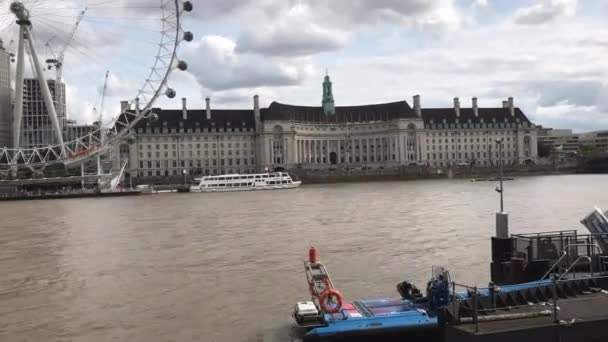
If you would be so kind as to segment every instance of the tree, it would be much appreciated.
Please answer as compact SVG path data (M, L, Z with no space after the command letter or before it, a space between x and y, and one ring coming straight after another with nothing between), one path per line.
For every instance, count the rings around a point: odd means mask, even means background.
M591 145L583 145L580 147L581 153L581 154L583 157L587 157L592 155L596 153L597 151L596 147Z
M539 142L538 145L538 155L540 158L549 157L551 154L552 150L552 146L550 143L544 142Z

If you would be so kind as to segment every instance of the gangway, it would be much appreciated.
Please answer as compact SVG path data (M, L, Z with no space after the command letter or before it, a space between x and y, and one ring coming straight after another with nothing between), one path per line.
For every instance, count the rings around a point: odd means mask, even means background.
M608 217L607 219L608 212L604 213L597 207L580 222L593 234L608 236ZM605 239L597 239L597 243L599 244L601 248L603 253L608 254L608 239L604 238Z

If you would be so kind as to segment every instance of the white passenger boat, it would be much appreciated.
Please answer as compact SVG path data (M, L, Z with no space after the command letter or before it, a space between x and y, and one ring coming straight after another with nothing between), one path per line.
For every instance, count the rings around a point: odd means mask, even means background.
M293 181L287 172L275 172L273 173L245 174L232 174L213 176L206 176L202 178L197 178L198 184L190 186L190 192L213 192L236 191L268 190L287 189L295 188L301 185L301 181Z

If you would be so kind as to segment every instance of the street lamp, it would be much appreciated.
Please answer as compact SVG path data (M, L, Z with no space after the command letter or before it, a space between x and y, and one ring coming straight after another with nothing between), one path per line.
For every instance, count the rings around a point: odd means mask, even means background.
M496 214L496 238L509 238L508 227L508 214L504 212L504 206L503 197L504 193L503 182L503 159L502 154L503 144L503 140L504 139L500 138L495 140L498 146L499 158L498 157L499 165L499 179L500 183L496 190L500 195L500 212Z
M499 180L500 184L496 191L500 193L500 211L504 213L503 196L503 159L502 154L503 140L504 139L500 138L495 140L497 145L498 145L499 159L498 157L499 163Z
M187 180L188 170L184 169L183 171L184 179L184 186L187 186Z

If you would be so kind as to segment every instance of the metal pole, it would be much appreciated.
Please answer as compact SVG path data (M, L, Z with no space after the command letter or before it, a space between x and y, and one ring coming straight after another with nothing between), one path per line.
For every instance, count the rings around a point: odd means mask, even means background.
M25 40L25 33L24 26L20 26L19 33L16 73L15 94L15 104L13 116L13 148L19 148L20 146L21 123L23 110L23 101L24 79Z
M552 279L553 281L553 311L554 323L558 323L559 322L557 314L557 283L556 278L554 275Z
M81 187L84 191L85 186L85 182L84 178L85 174L85 167L84 163L82 163L80 164L81 168Z
M476 333L479 332L478 318L478 314L477 310L478 306L478 295L477 288L475 285L474 290L473 306L474 306L473 317L475 324L475 331Z
M62 149L61 153L64 154L63 139L63 131L59 123L52 96L49 89L46 79L37 54L35 45L33 41L30 29L28 26L22 26L28 36L28 39L30 50L40 85L41 90L43 95L48 113L52 124L55 130L55 134L58 144L62 145ZM62 86L61 84L55 84L55 90Z
M503 164L502 155L502 139L500 139L495 141L498 145L498 163L500 164L498 168L499 169L500 191L500 211L502 214L505 210L504 209L504 202L503 197L504 189L502 184L503 172L502 168Z
M454 319L457 319L456 314L456 296L455 287L455 283L453 280L452 285L452 314Z

